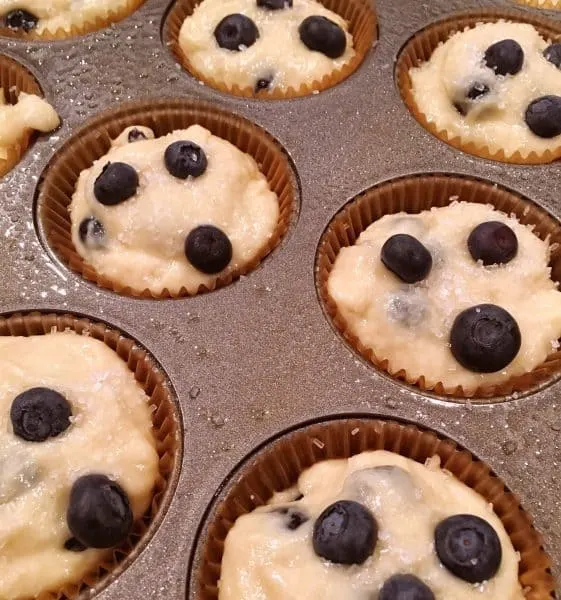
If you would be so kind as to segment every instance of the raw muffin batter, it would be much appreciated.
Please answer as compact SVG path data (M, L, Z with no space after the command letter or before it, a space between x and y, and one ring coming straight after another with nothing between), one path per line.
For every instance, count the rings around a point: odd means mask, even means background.
M352 36L348 33L346 21L315 0L204 0L184 22L179 35L179 44L194 69L204 76L231 87L237 85L241 88L252 88L257 92L263 89L273 89L285 91L289 88L297 89L302 85L309 85L340 69L354 57ZM224 19L231 15L237 18L229 22Z
M26 130L33 129L45 132L51 131L59 125L60 121L58 115L49 103L44 99L32 94L20 93L17 104L11 105L6 103L3 89L0 87L0 159L7 159L9 148L17 144L24 134Z
M413 95L419 111L440 130L445 130L451 137L460 136L463 143L473 142L479 147L487 146L493 154L503 149L508 157L518 151L525 158L532 152L540 154L561 144L561 45L549 45L530 24L500 22L482 24L455 34L443 44L435 49L429 61L410 71Z
M331 460L319 463L302 473L296 489L275 495L269 504L239 518L226 537L219 587L219 600L338 600L345 598L363 600L396 598L387 589L393 585L419 593L402 597L436 600L520 600L524 598L518 579L518 557L501 522L483 498L438 466L439 458L433 458L424 466L394 453L378 451L362 453L347 460ZM484 532L488 542L482 554L472 556L463 567L462 576L456 576L440 562L455 562L450 553L442 553L435 533L447 518L458 515L470 515L485 520L475 525L477 532ZM325 507L346 500L353 503L331 511ZM337 517L346 513L349 520L343 525ZM463 520L468 528L473 531L473 519ZM454 535L451 540L460 543L465 540ZM457 564L450 567L459 573ZM384 585L392 577L394 582Z
M460 384L467 394L482 385L495 384L533 370L556 348L561 332L561 294L550 277L548 245L515 219L482 204L456 202L446 207L432 209L416 215L403 213L386 215L368 227L353 246L341 249L328 280L328 291L352 333L381 360L388 359L388 372L395 374L404 368L411 384L423 375L429 388L440 382L450 391ZM470 356L465 339L459 341L458 355L465 360L461 364L451 350L455 331L461 338L462 332L454 326L461 312L487 303L496 305L509 313L517 324L520 333L518 340L508 337L508 347L490 348L500 356L504 350L513 352L495 369L494 353L483 355L483 364ZM383 250L389 239L398 234L410 235L425 249L419 254L433 264L420 277L408 283L384 264ZM503 261L491 259L486 267L469 246L472 232L480 225L489 222L509 225L505 230L509 242L517 243L517 251ZM512 318L502 331L509 336Z
M28 32L33 31L40 35L47 32L55 33L59 28L68 32L73 25L80 27L88 23L95 23L97 19L110 19L112 13L122 10L130 4L130 0L0 0L0 15L3 19L5 25L12 29Z
M92 338L69 332L29 337L0 337L0 366L2 374L0 385L0 558L4 567L0 573L0 599L7 600L35 597L45 590L55 591L68 583L76 583L99 564L108 551L100 548L119 544L134 519L141 517L149 506L158 469L148 398L139 386L125 363L103 343ZM113 512L121 505L123 523L114 512L107 513L104 493L113 498ZM106 521L100 525L95 517L86 518L89 507L95 507L97 518L104 514ZM116 483L103 482L106 476ZM100 477L104 486L95 486Z
M136 127L127 128L114 142L109 152L80 175L70 208L73 240L78 251L97 272L124 286L160 293L167 288L172 295L185 287L189 293L196 293L202 284L210 288L218 276L241 267L254 259L266 246L276 228L279 215L278 200L253 158L198 125L155 139L151 129Z

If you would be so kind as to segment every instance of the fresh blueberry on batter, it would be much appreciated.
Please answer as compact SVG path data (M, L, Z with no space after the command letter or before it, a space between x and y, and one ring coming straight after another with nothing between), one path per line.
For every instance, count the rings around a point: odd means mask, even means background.
M253 45L259 37L259 32L257 27L251 19L242 14L231 14L222 19L214 31L214 35L218 45L222 48L233 51L240 51Z
M516 256L518 249L518 241L516 235L512 229L505 224L497 221L491 221L479 224L470 234L467 243L469 251L475 261L481 260L485 266L496 264L505 264L509 262Z
M380 591L377 600L435 600L435 596L427 585L414 575L408 574L398 574L391 577L385 582Z
M498 75L516 75L522 68L524 60L524 53L522 48L519 43L511 39L506 39L493 44L485 51L485 64Z
M25 32L29 32L36 28L39 20L36 16L27 10L17 9L6 14L5 19L5 26L12 30L22 30Z
M119 204L129 199L135 195L139 184L138 174L134 168L126 163L118 162L113 163L109 162L104 167L94 184L94 194L97 200L102 204L107 206L111 206Z
M451 351L456 360L464 367L474 372L485 373L491 373L499 371L511 363L519 352L521 344L521 335L517 322L507 311L498 306L491 304L481 304L465 310L458 315L453 324L450 336Z
M554 95L546 95L531 102L526 111L525 116L525 120L528 126L533 133L542 138L552 138L561 134L561 97Z
M403 281L407 283L415 283L421 281L427 277L432 267L432 256L425 246L414 237L407 234L397 234L390 237L384 244L381 251L381 259L384 265L398 277Z
M165 165L169 173L175 177L181 179L185 179L189 177L195 178L203 175L207 168L208 163L206 155L203 149L192 141L178 141L169 145L166 150L164 156Z
M343 55L346 49L346 37L345 33L341 27L326 17L320 16L311 16L304 19L299 28L300 39L310 50L320 52L332 59L336 59Z
M71 406L64 396L54 390L43 387L36 387L23 392L16 397L11 405L10 416L15 435L27 441L36 442L42 442L51 437L56 437L65 431L70 425L70 418L72 414Z
M502 558L502 550L499 538L494 529L484 520L476 516L464 514L450 517L438 524L435 531L435 548L438 556L443 565L455 576L470 583L478 583L489 580L496 574L500 566Z
M367 508L358 502L346 500L341 500L327 507L320 515L314 524L313 535L313 548L317 555L328 560L333 563L350 565L355 564L362 564L374 551L378 537L378 528L375 518Z
M69 504L67 510L67 524L72 534L80 544L89 548L108 548L116 546L123 542L130 533L133 522L133 515L127 494L116 482L101 474L89 474L81 477L74 482L70 494Z
M211 225L202 225L191 231L187 237L185 244L185 253L188 260L195 268L204 273L209 274L214 274L218 273L228 266L232 258L232 245L227 235L219 229Z

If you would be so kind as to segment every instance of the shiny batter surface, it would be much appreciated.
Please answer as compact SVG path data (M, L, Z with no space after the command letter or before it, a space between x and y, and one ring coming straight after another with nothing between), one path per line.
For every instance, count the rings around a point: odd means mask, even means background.
M69 31L73 25L82 26L88 23L94 23L98 18L103 19L109 18L112 12L124 9L130 4L130 0L0 0L0 16L5 15L11 11L19 9L23 9L29 12L39 19L34 31L39 34L47 32L53 33L60 29Z
M234 270L250 262L264 249L276 229L279 213L278 200L254 159L226 141L197 125L155 139L148 128L128 128L114 142L109 152L81 174L70 206L73 242L80 255L100 273L121 284L139 290L149 289L152 293L160 293L165 289L177 294L184 286L190 293L196 293L200 285L211 287L217 276L206 274L196 269L186 258L184 250L186 236L198 225L213 225L226 233L232 243L233 257L226 270ZM94 182L108 162L124 162L135 168L139 175L139 186L135 196L116 206L104 206L94 196ZM177 140L188 140L202 147L208 159L207 171L198 178L177 179L167 171L164 162L164 154L167 147ZM103 225L106 234L100 247L87 247L79 236L80 222L90 216L95 216ZM128 143L128 133L133 129L142 130L148 139Z
M59 125L60 120L56 112L50 104L44 99L32 94L20 93L17 104L11 105L6 103L4 92L0 87L0 159L6 159L8 155L8 149L18 143L27 130L32 129L44 132L52 131Z
M91 473L103 474L118 482L128 495L135 518L141 517L149 505L158 471L158 461L153 434L149 400L124 362L102 342L88 337L67 332L31 337L4 337L0 338L0 478L0 564L0 598L7 600L34 597L44 590L55 591L68 583L77 582L101 561L107 551L93 549L77 552L66 550L63 545L72 536L65 520L71 486L79 476ZM46 387L61 393L72 406L71 424L61 435L41 442L28 442L13 434L9 408L17 395L33 387Z
M437 600L520 600L524 598L518 579L518 556L501 522L484 499L438 466L438 458L432 459L425 466L394 453L376 451L363 453L346 460L329 460L314 465L300 476L297 488L274 496L269 504L239 518L226 538L219 588L219 600L339 600L343 599L370 600L376 597L384 581L396 573L409 573L417 576L429 586ZM475 586L455 577L441 565L434 550L434 529L439 522L450 516L463 513L475 515L487 521L499 535L503 556L499 572L489 581ZM375 515L379 530L379 538L374 553L361 565L346 566L331 563L318 557L313 551L312 534L314 521L327 506L339 499L358 501ZM310 518L293 531L286 528L286 515L275 511L280 507L290 507ZM304 496L299 500L293 500L299 494Z
M480 25L455 34L435 49L430 59L417 68L412 68L409 73L412 81L412 92L419 111L440 130L445 130L452 136L461 136L463 143L473 142L479 147L487 146L493 154L502 149L510 156L518 151L525 158L532 152L540 154L561 145L561 135L546 140L534 134L527 125L524 119L526 109L533 100L546 95L561 95L561 71L542 55L549 43L529 24L499 21ZM519 43L524 52L524 61L521 71L514 75L499 76L484 64L483 59L486 49L494 43L506 39L512 39ZM466 93L475 82L487 85L491 91L470 103L468 113L463 117L454 105L465 100Z
M387 215L372 224L362 233L354 246L341 249L329 278L328 291L352 333L381 360L388 359L388 371L393 374L405 368L408 381L413 382L423 375L429 388L440 381L450 390L461 384L467 394L482 385L496 384L529 371L543 362L556 347L561 333L561 294L550 277L548 245L515 219L488 206L474 203L456 202L449 206L425 211L417 215L402 213ZM463 310L482 303L495 304L505 309L515 318L521 331L522 345L515 359L502 371L482 374L469 371L458 363L450 351L449 336L454 319ZM432 270L426 279L416 284L406 284L385 267L380 258L381 248L390 236L402 233L414 236L431 252L433 260ZM468 250L467 239L474 227L486 221L503 221L514 231L518 239L518 253L508 264L485 267L473 259Z
M204 0L184 22L179 35L180 46L194 68L206 77L223 83L230 87L236 84L242 88L254 88L260 79L272 79L271 89L285 90L289 88L298 89L302 84L308 85L340 69L352 59L355 53L351 34L347 30L347 22L315 0L294 0L293 7L280 10L267 10L257 6L256 0ZM346 32L347 42L345 53L335 60L306 47L300 38L298 29L302 21L309 16L323 16L338 24ZM226 15L240 13L252 19L259 31L259 37L253 45L239 52L235 52L219 47L214 36L214 29Z

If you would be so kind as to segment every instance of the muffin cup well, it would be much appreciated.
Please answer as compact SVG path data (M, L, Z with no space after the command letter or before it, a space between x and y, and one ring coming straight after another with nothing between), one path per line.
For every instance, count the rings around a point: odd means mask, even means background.
M124 295L147 298L170 298L190 295L184 287L177 294L165 289L161 294L152 293L149 289L133 289L98 274L78 253L72 242L70 216L68 210L80 172L92 166L93 162L108 152L111 143L126 127L134 125L146 126L154 130L156 137L163 136L175 130L199 124L253 157L278 198L280 213L275 231L257 256L249 263L236 270L228 271L218 276L210 287L201 285L197 293L207 292L226 285L255 268L280 242L287 231L296 209L296 183L288 157L277 141L260 127L241 117L200 102L185 100L156 100L125 104L89 121L75 133L50 162L40 183L37 209L40 226L49 245L64 264L87 279L95 282L100 286Z
M185 19L193 14L194 10L203 0L177 0L166 17L163 30L163 40L182 67L200 81L215 89L238 96L265 99L284 99L309 95L334 86L343 81L358 68L377 38L377 25L376 14L369 0L319 0L326 8L334 12L347 21L349 30L353 37L355 55L351 61L338 70L308 84L302 84L298 89L290 88L284 91L278 90L262 90L256 93L253 87L229 86L220 81L208 77L193 67L188 58L179 45L179 33Z
M410 112L421 125L431 133L448 144L467 153L484 158L502 162L528 165L549 163L561 158L561 141L554 149L539 153L533 152L524 158L518 151L508 155L504 150L492 151L487 145L465 140L460 136L439 128L435 123L430 122L417 105L412 92L412 82L409 72L411 68L417 67L429 60L434 50L456 33L483 23L496 22L502 20L520 23L527 23L535 27L541 36L553 42L561 40L561 24L537 15L522 14L518 12L499 10L488 10L484 11L475 11L454 15L428 26L414 35L401 50L395 66L395 79L403 100Z
M4 91L5 99L8 104L15 104L20 93L22 92L43 97L43 93L39 84L33 75L22 65L9 57L0 55L0 86ZM4 175L8 172L17 164L33 141L36 134L33 130L27 129L17 143L8 148L8 155L6 159L0 158L0 177Z
M396 453L421 463L434 456L440 457L441 466L488 501L503 524L516 551L520 552L519 579L527 600L550 600L555 597L555 582L550 571L552 561L542 547L542 536L534 529L530 515L521 507L519 500L492 471L490 467L465 450L459 448L456 443L414 425L373 418L351 418L330 420L303 427L281 436L256 454L243 465L229 486L222 501L211 514L199 554L198 570L193 577L196 600L217 600L222 558L225 539L237 518L265 504L274 493L294 486L301 473L314 464L327 459L347 458L365 451L384 450Z
M29 336L45 335L55 331L71 331L102 341L124 361L150 400L153 429L159 461L159 474L155 484L151 505L144 516L135 522L131 534L121 546L108 551L98 567L78 582L70 584L59 590L47 590L40 595L40 600L72 600L88 588L98 592L110 583L133 562L157 528L171 500L179 473L182 450L182 439L180 418L173 394L164 374L145 349L116 330L102 323L98 323L85 318L68 314L31 313L15 313L9 316L0 316L0 336Z
M47 29L40 34L34 31L26 32L19 30L14 30L7 27L1 21L0 32L0 36L15 38L31 41L44 41L61 40L82 35L102 29L127 17L140 7L146 0L128 0L123 6L110 9L106 17L97 17L91 21L85 21L80 24L72 23L69 29L59 27L53 30Z
M522 224L534 226L533 232L542 240L547 240L551 246L550 266L552 279L557 282L561 281L561 225L544 210L518 194L491 183L461 175L429 174L410 176L384 182L370 189L349 202L330 222L321 239L316 259L316 286L325 311L334 326L352 347L375 366L395 378L426 391L460 400L501 400L515 393L533 391L551 381L561 373L561 351L552 352L543 363L529 373L514 377L503 383L489 386L481 386L468 394L462 387L446 388L442 382L428 387L423 376L417 379L408 375L404 369L393 372L388 371L389 364L386 357L376 355L373 349L365 346L352 332L328 291L328 279L338 254L341 248L354 245L361 233L371 224L383 216L400 212L417 213L435 207L446 206L455 200L488 204L505 213L515 215Z

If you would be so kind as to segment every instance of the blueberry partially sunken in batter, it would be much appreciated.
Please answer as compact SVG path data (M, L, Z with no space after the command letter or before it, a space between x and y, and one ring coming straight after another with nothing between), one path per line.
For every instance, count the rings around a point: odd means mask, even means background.
M67 512L67 520L68 526L74 537L84 546L90 548L110 548L122 543L130 533L133 522L133 515L128 497L124 490L116 482L101 474L89 474L81 477L75 481L72 487Z
M238 52L253 45L259 37L259 32L254 22L249 18L242 14L232 14L223 18L217 26L214 32L214 35L219 46L225 49Z
M501 564L502 556L502 550L499 538L494 529L485 520L473 515L463 514L450 517L438 524L435 531L435 549L442 564L454 575L470 583L479 583L490 579L495 576Z
M541 138L552 138L561 134L561 97L554 95L548 95L533 100L528 107L525 114L525 121L534 134Z
M52 437L57 437L69 427L72 410L69 403L63 395L51 389L42 387L36 387L21 393L13 401L10 412L10 417L15 435L27 441L36 442L42 442Z
M165 165L170 174L180 179L185 179L188 177L199 177L207 170L207 158L203 149L198 145L190 141L178 141L171 144L165 151L164 158Z
M547 60L561 70L561 43L554 43L549 46L544 50L543 54L546 59Z
M473 229L468 238L467 242L469 251L475 261L481 260L484 265L505 264L509 262L516 256L518 249L518 243L515 232L504 223L496 221L489 221L479 225Z
M23 9L19 9L8 12L5 16L4 20L6 27L12 30L22 30L27 33L35 29L39 20L35 15L28 11Z
M432 590L416 576L409 574L398 574L389 578L382 587L378 596L378 600L436 600Z
M485 51L485 64L498 75L516 75L522 68L524 60L524 53L522 48L519 43L511 39L506 39L493 44Z
M94 193L97 200L102 204L107 206L111 206L119 204L133 197L136 193L139 182L137 173L133 167L125 163L119 162L108 162L95 182L94 187Z
M97 218L90 216L81 221L79 228L79 235L82 242L87 248L98 248L102 247L104 243L105 231L102 223Z
M287 530L293 531L297 529L303 524L307 522L310 518L305 513L299 510L292 507L281 507L273 510L273 512L278 514L283 515L283 521L284 525Z
M293 8L293 0L257 0L257 6L271 10L279 10L287 8Z

